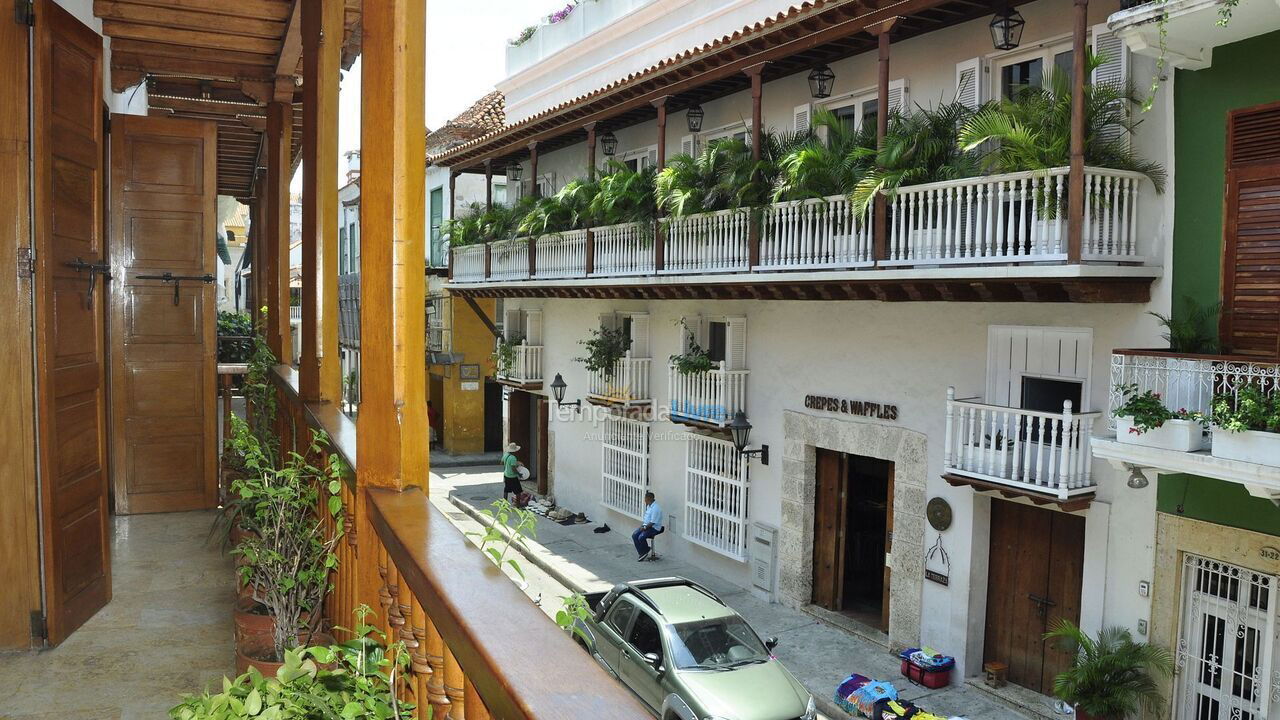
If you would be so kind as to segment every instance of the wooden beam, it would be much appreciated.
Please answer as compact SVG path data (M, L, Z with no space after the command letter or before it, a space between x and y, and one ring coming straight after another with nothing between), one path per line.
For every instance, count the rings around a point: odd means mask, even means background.
M194 30L166 27L161 27L106 20L103 24L103 33L114 40L117 38L183 47L202 48L217 51L223 50L269 56L274 54L279 46L279 41L267 38L260 38L208 30Z
M292 126L289 120L289 106L282 103L272 103L268 105L267 154L266 234L270 267L266 301L268 308L268 342L280 363L291 366L292 359L289 317L289 237L289 186L291 178L289 150Z
M93 4L94 14L101 19L171 29L183 29L222 34L231 34L276 40L282 36L285 26L282 22L258 19L239 15L214 15L204 12L181 9L149 6L140 6L125 2L116 2L109 0L96 0Z
M301 8L303 3L298 0L293 0L293 8L275 61L275 73L277 77L275 96L276 101L287 102L291 101L294 88L292 78L296 76L298 67L302 52L301 23ZM289 82L282 82L281 78L290 78Z
M208 64L212 67L236 66L250 68L257 68L268 73L273 65L273 55L212 48L201 46L189 46L142 39L112 38L113 59L116 52L134 55L142 58L144 63L152 62L153 58L160 57L181 60L189 63Z
M459 295L464 301L473 311L495 338L499 338L501 334L494 323L488 316L471 295Z
M358 488L427 486L429 469L426 377L423 354L425 345L424 208L425 165L424 72L425 3L420 0L382 0L364 5L361 120L362 175L361 238L377 238L361 247L361 328L362 336L361 405L357 435L359 463L357 475ZM376 567L372 579L361 566L361 577L376 584Z
M136 52L121 52L117 51L112 53L112 63L113 73L123 73L132 72L174 75L191 78L230 81L271 81L273 77L269 70L259 65L245 65L187 58L156 55L143 55ZM113 43L113 48L120 43Z
M331 220L338 216L338 99L343 11L342 0L309 0L302 12L302 33L304 46L303 123L303 168L302 263L303 281L302 304L302 349L299 378L301 399L310 402L340 403L342 388L338 341L338 253L337 228Z
M212 15L250 18L283 22L289 15L289 7L278 0L237 0L233 3L229 3L224 0L129 0L117 4L166 9L179 9L195 11Z

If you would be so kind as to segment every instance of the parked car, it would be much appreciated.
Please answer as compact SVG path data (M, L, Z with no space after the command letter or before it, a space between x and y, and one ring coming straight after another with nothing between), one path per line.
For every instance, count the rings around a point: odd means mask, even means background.
M778 640L761 640L745 620L707 588L685 578L662 578L618 584L607 592L589 594L586 598L593 615L578 622L575 638L612 675L635 693L660 720L814 720L817 716L814 699L771 653Z

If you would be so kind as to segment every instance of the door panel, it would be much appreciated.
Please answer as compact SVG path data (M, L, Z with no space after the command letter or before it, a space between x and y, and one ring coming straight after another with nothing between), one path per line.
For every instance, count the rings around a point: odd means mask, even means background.
M843 498L844 483L847 473L844 454L819 448L816 452L816 483L814 527L813 574L813 603L822 607L838 611L841 607L841 589L843 585L843 533L845 513Z
M1226 194L1224 220L1224 254L1222 270L1222 342L1230 352L1269 358L1280 357L1280 102L1236 110L1228 115Z
M107 462L105 408L104 282L95 272L70 268L67 263L104 263L103 222L104 134L102 109L102 39L53 2L44 0L37 3L34 119L36 270L35 286L38 423L42 533L44 540L45 598L49 643L58 644L111 599L108 527Z
M113 292L111 303L113 446L114 490L119 513L180 511L213 507L216 502L216 434L214 285L195 279L167 282L150 276L169 274L194 278L215 272L215 175L216 141L212 122L116 115L113 134L112 256Z

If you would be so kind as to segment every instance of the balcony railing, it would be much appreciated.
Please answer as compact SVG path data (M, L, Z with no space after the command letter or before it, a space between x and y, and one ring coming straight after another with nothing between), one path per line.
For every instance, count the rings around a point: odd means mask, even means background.
M520 344L515 347L514 360L510 367L498 370L499 379L517 383L537 383L543 381L542 356L543 346Z
M301 322L302 316L302 310L301 306L295 305L291 305L289 308L289 318L291 322Z
M360 345L360 301L361 297L360 274L355 272L339 275L338 286L339 332L339 343L341 347L349 349L358 349Z
M857 218L850 200L843 196L771 204L760 211L758 258L753 257L751 211L729 210L672 218L660 228L633 223L554 234L536 240L532 280L744 272L845 270L923 266L1066 262L1068 258L1068 167L1004 174L898 188L889 200L885 257L876 260L871 212ZM1089 167L1085 169L1084 221L1081 242L1082 261L1140 264L1144 259L1137 226L1137 203L1144 176L1133 172ZM487 272L484 249L477 246L458 248L453 253L453 282L463 283L530 279L528 238L490 243Z
M629 351L625 357L616 362L609 375L600 370L591 374L588 393L591 398L603 402L627 405L647 403L651 401L649 373L651 369L651 358L632 358Z
M540 237L536 240L536 279L542 279L579 277L583 275L586 263L587 230L573 230Z
M1042 412L954 399L954 388L948 388L944 446L944 466L947 473L963 475L993 483L1052 495L1064 500L1072 496L1092 492L1094 485L1091 475L1090 433L1101 412L1076 413L1068 400L1060 413Z
M669 367L669 385L670 413L673 420L688 420L722 427L728 424L737 410L745 411L748 370L726 370L721 362L717 369L687 374L681 373L673 363Z
M1280 391L1280 363L1262 362L1245 357L1182 354L1147 350L1115 350L1112 355L1109 427L1115 427L1114 410L1124 403L1123 387L1136 384L1139 391L1152 391L1159 394L1165 407L1173 411L1184 409L1212 416L1211 402L1214 396L1220 394L1235 395L1242 388L1252 384L1258 386L1267 396Z

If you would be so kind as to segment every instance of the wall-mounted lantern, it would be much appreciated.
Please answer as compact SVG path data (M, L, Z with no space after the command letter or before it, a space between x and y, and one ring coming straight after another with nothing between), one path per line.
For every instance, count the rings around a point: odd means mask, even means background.
M753 449L748 449L749 440L752 426L746 418L744 412L738 411L734 415L728 427L732 438L733 445L739 454L745 456L759 456L763 465L768 465L769 459L769 445L763 445L759 448Z
M564 398L567 388L567 384L560 373L557 373L551 384L551 387L557 407L573 407L581 410L582 400L577 400L571 403L565 403Z

